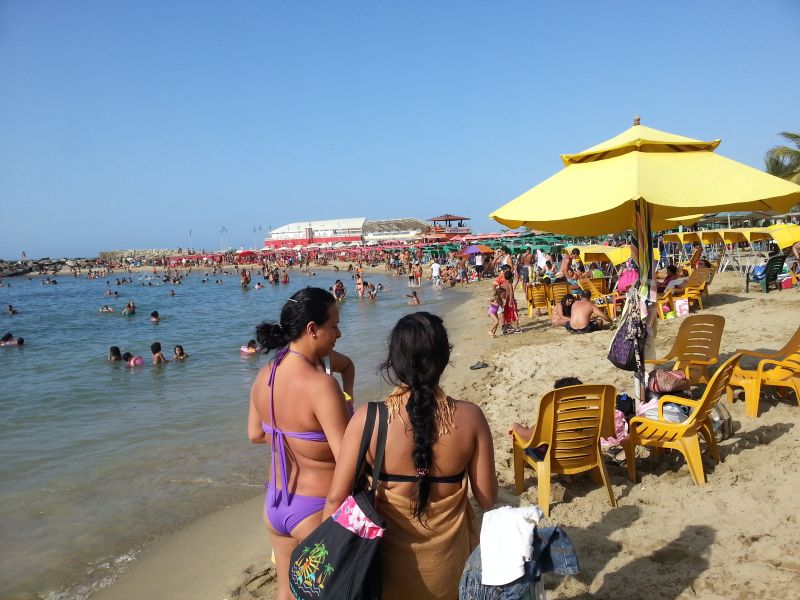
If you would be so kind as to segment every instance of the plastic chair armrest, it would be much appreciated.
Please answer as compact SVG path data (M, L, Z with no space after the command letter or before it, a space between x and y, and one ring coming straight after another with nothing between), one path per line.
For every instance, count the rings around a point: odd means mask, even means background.
M540 440L541 436L538 427L535 427L534 431L530 439L526 440L519 435L516 431L512 431L513 443L518 446L523 450L531 447L536 448L547 442Z
M638 416L631 419L629 423L631 431L635 431L636 425L641 424L647 425L649 423L657 423L659 428L671 432L679 432L685 429L684 424L675 423L668 421L658 421L642 416Z
M658 359L647 359L645 360L645 364L651 364L655 365L664 364L668 363L673 362L674 359L664 357L666 358Z
M776 359L782 355L779 351L768 353L737 349L735 353L740 354L744 357L748 357L768 359Z
M763 374L765 367L770 366L780 367L786 365L783 365L782 361L770 359L764 359L759 362L757 369L757 373L759 377Z
M659 420L663 420L663 407L665 403L669 402L686 406L693 408L697 407L701 401L699 400L693 400L681 397L665 395L659 399L658 410Z
M718 363L718 357L706 359L691 359L684 361L680 362L685 362L689 365L695 364L696 365L712 365Z

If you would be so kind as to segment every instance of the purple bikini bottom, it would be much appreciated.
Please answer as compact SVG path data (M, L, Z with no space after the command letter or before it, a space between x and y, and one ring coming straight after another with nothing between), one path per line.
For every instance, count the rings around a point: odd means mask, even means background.
M283 501L283 490L275 489L270 490L270 483L266 482L265 486L267 490L265 505L265 513L270 523L277 533L284 536L290 536L293 529L300 523L308 517L323 510L326 501L325 497L304 496L297 494L287 494L286 502ZM271 497L277 499L277 506L273 506L270 502Z

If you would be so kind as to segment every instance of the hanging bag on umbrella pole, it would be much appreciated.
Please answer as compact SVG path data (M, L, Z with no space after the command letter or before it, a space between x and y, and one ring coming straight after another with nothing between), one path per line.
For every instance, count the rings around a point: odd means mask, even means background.
M634 285L629 290L620 320L620 324L609 347L608 358L617 368L629 371L639 371L643 363L644 345L646 335L644 326L638 313L638 285Z
M383 461L388 423L388 414L385 403L368 403L364 429L359 450L354 487L352 492L331 517L327 519L299 544L292 553L289 569L290 588L295 598L305 600L335 599L340 600L379 600L381 596L380 568L377 555L378 547L386 528L386 522L375 509L375 494ZM364 479L367 451L371 442L376 416L378 412L378 434L371 486L365 490Z

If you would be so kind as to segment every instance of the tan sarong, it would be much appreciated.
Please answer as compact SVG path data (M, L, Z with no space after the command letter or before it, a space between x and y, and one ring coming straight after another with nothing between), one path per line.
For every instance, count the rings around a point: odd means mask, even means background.
M478 543L474 513L467 497L467 479L464 478L460 492L430 504L423 518L424 526L411 513L411 500L380 486L377 495L377 508L387 522L387 529L379 549L382 583L382 600L415 600L438 599L457 600L460 578L467 559Z

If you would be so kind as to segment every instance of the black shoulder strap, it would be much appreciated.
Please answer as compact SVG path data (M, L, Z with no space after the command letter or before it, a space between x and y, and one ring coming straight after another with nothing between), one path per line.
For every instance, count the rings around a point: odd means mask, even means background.
M377 409L376 403L370 402L367 405L367 414L360 444L356 469L353 487L353 492L355 492L364 471L365 465L366 454L369 447L373 432Z
M379 418L378 431L378 436L376 444L376 454L373 468L371 488L373 492L377 489L385 453L385 448L388 426L388 412L385 402L378 403Z

